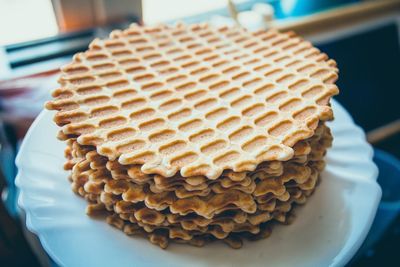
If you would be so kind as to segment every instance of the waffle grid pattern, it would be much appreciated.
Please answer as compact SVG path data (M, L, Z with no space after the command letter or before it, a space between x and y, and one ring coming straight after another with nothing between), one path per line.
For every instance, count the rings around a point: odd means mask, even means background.
M55 99L47 104L47 108L58 110L55 120L66 136L77 136L79 144L96 146L98 153L124 165L138 164L144 173L171 177L178 172L185 177L203 175L211 179L217 179L225 169L237 172L254 170L261 162L275 160L289 160L293 155L293 147L298 141L311 137L320 120L332 119L332 113L327 101L339 91L334 83L338 76L335 63L309 43L291 33L280 33L272 30L251 33L239 28L228 28L214 29L205 24L191 26L181 25L176 26L140 27L135 25L124 31L114 31L108 40L96 40L92 42L88 51L76 55L72 63L62 69L63 73L60 79L61 87L54 92Z

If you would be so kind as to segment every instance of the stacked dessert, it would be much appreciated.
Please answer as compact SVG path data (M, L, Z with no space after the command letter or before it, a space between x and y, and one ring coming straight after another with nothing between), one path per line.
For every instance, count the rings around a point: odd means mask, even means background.
M278 222L290 223L294 206L305 203L314 190L324 166L324 156L333 138L324 122L334 118L328 100L339 91L334 84L338 76L335 62L292 32L280 33L274 30L249 32L241 28L214 28L206 24L188 25L179 24L174 26L145 27L134 25L123 31L114 31L107 40L93 40L87 52L75 54L72 63L64 67L59 81L60 87L53 92L54 99L45 105L48 109L57 111L54 120L61 128L58 138L66 141L66 169L71 170L72 189L90 202L86 210L90 215L106 211L108 222L129 234L145 235L153 242L165 248L170 240L201 246L207 241L222 240L235 248L241 247L243 238L253 240L268 236L272 225Z

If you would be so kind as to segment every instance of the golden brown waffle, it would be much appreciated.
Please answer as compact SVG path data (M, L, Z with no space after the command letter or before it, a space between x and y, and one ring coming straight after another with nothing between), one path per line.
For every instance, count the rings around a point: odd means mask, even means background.
M307 157L311 157L315 160L320 160L323 156L327 147L330 146L331 139L323 138L327 144L320 146L321 136L318 132L321 130L327 130L326 126L322 126L317 128L316 134L311 138L296 145L295 148L295 157L288 162L284 163L276 161L272 162L266 162L258 166L256 170L263 170L251 176L258 176L250 178L245 172L237 173L225 171L219 179L215 180L209 180L202 176L198 176L185 178L178 174L172 177L163 177L159 175L147 175L140 173L140 169L136 165L130 166L125 166L115 162L108 161L106 166L115 180L111 186L114 186L127 188L127 183L131 181L135 183L135 188L130 190L143 190L144 185L148 185L151 192L158 193L175 191L175 194L180 198L197 195L202 196L208 195L212 191L215 193L221 193L230 189L235 189L247 193L252 193L256 187L255 178L261 180L273 176L279 176L283 174L283 166L286 165L289 172L296 164L306 163ZM86 154L87 160L94 167L98 166L104 168L106 158L100 156L94 151ZM85 150L74 141L74 144L77 148L71 150ZM310 143L315 143L311 152L311 147ZM259 190L263 183L258 183ZM286 175L290 174L286 171ZM111 190L106 188L106 191Z
M94 145L99 154L125 165L137 165L143 174L157 174L168 178L179 172L183 177L200 176L216 179L227 169L236 172L253 171L261 162L276 160L282 161L292 159L294 152L292 148L298 141L311 137L320 120L332 119L332 113L329 103L329 98L339 92L334 83L337 78L336 63L310 44L291 33L280 33L273 30L251 33L237 27L216 29L203 24L189 26L181 25L173 26L141 27L134 25L123 31L114 31L107 40L94 40L86 52L76 54L72 63L63 68L60 80L61 87L53 92L54 100L47 103L46 108L58 111L54 119L61 128L63 138L75 136L81 145Z
M168 244L168 240L203 245L205 240L222 239L232 247L239 247L241 238L256 239L270 232L269 227L265 228L263 224L271 224L272 220L288 224L288 215L292 208L292 203L303 204L315 187L317 180L321 161L307 161L302 165L296 162L296 158L284 164L271 164L280 166L282 170L277 172L275 168L262 163L254 172L234 175L226 175L237 181L243 181L247 177L261 180L257 184L259 191L254 190L249 194L259 206L255 212L248 213L240 209L241 204L236 208L229 207L225 210L208 218L192 212L186 215L178 213L169 213L161 203L170 202L167 206L171 209L176 202L189 203L193 203L193 198L180 198L174 194L170 200L171 192L160 194L152 194L145 186L135 183L134 179L126 178L122 180L119 176L116 180L106 167L105 158L98 155L96 151L80 145L75 141L69 141L67 150L72 157L78 157L78 163L73 166L72 178L73 184L78 184L80 189L76 190L92 203L88 208L88 213L96 213L100 210L106 208L113 213L107 219L110 224L122 229L128 234L143 234L149 236L150 240L156 237L164 241L158 244L163 248ZM296 145L296 155L300 156L309 155L311 151L320 151L321 156L325 153L326 147L320 144L329 146L331 141L330 130L321 124L314 136L306 141L307 145ZM235 236L236 243L229 242ZM229 203L219 205L227 207ZM216 205L210 204L214 209ZM218 181L209 181L213 183Z
M270 177L283 175L283 165L286 166L285 176L293 176L297 169L302 168L299 164L299 160L295 157L290 161L283 164L280 162L272 162L268 164L262 163L253 174L249 175L245 173L227 173L221 176L220 179L213 181L205 179L202 177L192 177L196 180L205 181L204 187L212 187L216 185L227 190L232 189L237 189L236 185L246 186L248 180L250 180L249 184L252 192L256 189L251 185L255 184L254 179L260 180L257 184L257 190L256 194L259 194L262 189L264 180ZM79 176L90 167L95 170L99 171L107 166L110 171L109 165L104 157L100 156L94 151L90 151L85 147L81 146L75 142L72 142L72 146L67 148L70 153L86 159L86 161L80 162L74 168ZM111 175L114 180L105 189L106 193L112 191L114 186L117 194L128 190L127 183L134 182L135 188L129 188L129 191L133 191L137 194L141 191L146 183L149 185L149 189L154 193L161 193L158 191L152 191L153 180L157 181L159 175L148 176L145 183L141 180L133 179L137 176L131 176L127 174L116 173L111 168ZM317 133L314 137L307 141L307 154L301 155L298 150L296 153L299 157L308 156L315 160L319 161L324 154L326 149L330 144L331 140L329 130L324 126L317 129ZM171 180L172 183L180 182L177 186L184 184L181 176L170 178L160 178L166 180ZM164 188L163 192L174 191L178 187ZM319 133L319 129L325 129L326 133L323 139ZM187 178L192 185L194 180ZM315 158L316 152L321 157ZM273 183L270 178L269 183ZM321 143L327 143L322 146ZM300 147L296 144L296 148ZM317 169L321 171L321 167ZM310 153L311 150L315 152ZM125 167L121 165L120 168ZM179 189L186 189L184 187ZM135 175L138 173L134 172ZM179 191L174 192L178 193Z

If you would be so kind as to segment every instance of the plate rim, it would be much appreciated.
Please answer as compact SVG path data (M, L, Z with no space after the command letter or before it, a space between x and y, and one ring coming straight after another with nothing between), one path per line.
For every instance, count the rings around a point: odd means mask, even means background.
M355 124L352 118L345 108L338 102L334 99L331 100L333 106L334 106L346 115L349 125L355 130L359 131L362 137L365 148L368 147L367 152L368 164L373 165L373 170L369 177L364 177L364 179L356 179L355 183L364 183L366 186L370 186L374 190L376 194L369 212L366 225L363 229L358 238L346 252L338 260L337 258L343 252L339 250L338 254L333 259L331 266L343 266L350 261L362 244L366 237L372 225L382 194L381 188L377 182L378 173L378 169L376 165L373 161L373 150L371 145L366 142L365 133L360 127ZM38 126L46 115L53 112L46 110L42 110L30 127L21 145L15 161L18 168L18 172L15 180L15 184L19 191L17 203L22 212L25 214L25 220L27 229L38 237L43 248L46 252L55 262L61 266L63 266L63 260L59 258L52 248L49 246L48 241L43 233L41 233L37 224L38 222L34 220L34 214L27 207L25 198L23 181L24 173L23 169L22 156L27 148L30 139Z

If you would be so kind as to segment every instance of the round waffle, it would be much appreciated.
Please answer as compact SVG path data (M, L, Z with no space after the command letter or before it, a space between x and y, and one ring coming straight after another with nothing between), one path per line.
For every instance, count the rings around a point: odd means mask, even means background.
M293 157L293 146L299 141L311 137L320 120L332 119L332 111L328 104L330 97L339 91L333 83L337 78L337 69L335 63L309 43L291 33L281 33L272 30L252 33L240 28L214 28L203 24L189 26L181 25L173 26L141 27L134 25L123 31L114 31L108 40L93 40L87 52L75 54L73 62L62 69L59 88L53 92L54 99L45 106L56 111L55 122L62 127L63 135L77 135L79 144L95 146L98 153L124 165L133 164L139 165L143 173L171 177L179 171L183 177L200 175L212 179L218 178L225 169L236 172L253 171L260 162L275 160L288 160Z

